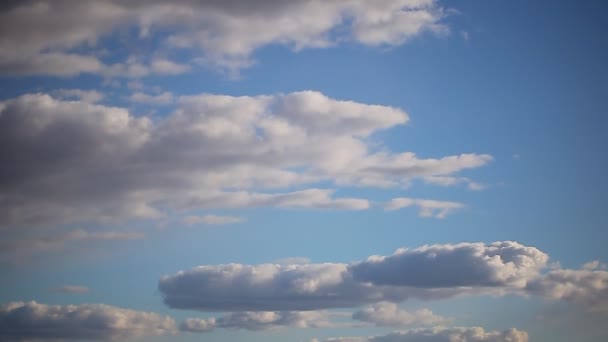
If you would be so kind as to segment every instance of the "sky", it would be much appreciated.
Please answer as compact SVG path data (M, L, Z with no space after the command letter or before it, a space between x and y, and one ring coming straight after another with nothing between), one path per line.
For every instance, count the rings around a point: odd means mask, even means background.
M92 341L329 342L447 342L608 341L608 230L606 225L608 120L608 5L603 1L276 0L82 1L3 1L0 14L0 341Z

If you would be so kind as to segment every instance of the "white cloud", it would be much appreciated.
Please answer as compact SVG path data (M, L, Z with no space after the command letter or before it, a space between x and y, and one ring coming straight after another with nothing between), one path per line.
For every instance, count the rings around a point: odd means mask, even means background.
M183 222L189 225L196 225L200 224L205 225L221 225L238 223L243 221L243 219L239 217L229 216L207 215L203 216L188 216L183 219Z
M385 302L380 302L353 313L352 318L359 321L370 323L380 327L392 327L415 326L434 326L447 324L450 320L435 314L430 309L422 309L411 312L400 309L395 303Z
M153 45L139 42L148 42L154 32L163 31L170 37L159 45L199 50L200 59L212 65L235 70L252 64L251 56L256 49L277 43L298 50L306 48L325 48L347 40L369 46L391 46L400 45L424 32L441 34L448 30L441 22L445 12L432 0L391 0L376 4L361 0L315 1L282 1L270 0L251 2L246 0L232 1L173 1L169 3L157 1L135 2L111 1L80 1L76 3L60 0L13 4L0 13L0 73L74 75L83 72L95 72L108 73L107 69L89 50L98 50L97 41L123 28L136 27L141 31L139 37L128 36L127 44L138 44L149 49ZM157 73L172 74L185 72L188 67L163 59L151 60L150 68ZM120 68L110 72L117 76L142 76L147 73ZM81 54L69 53L79 48L84 49ZM146 51L150 56L157 51Z
M528 334L524 331L518 330L514 328L500 332L501 331L490 331L486 332L483 328L477 327L455 327L453 328L444 328L416 329L399 332L395 332L387 335L366 337L348 337L330 338L322 341L327 342L456 342L528 342Z
M211 266L201 266L169 276L162 277L159 282L159 290L163 294L165 303L173 308L212 311L315 310L326 308L351 307L384 301L397 302L412 297L427 299L445 298L459 294L475 294L513 292L520 293L528 280L535 278L546 264L548 256L537 249L506 241L486 245L482 243L469 243L426 246L414 249L400 249L394 255L386 257L374 256L365 261L351 264L334 263L314 264L272 264L250 265L234 264Z
M446 216L454 211L465 207L465 205L459 202L441 201L425 199L403 198L395 198L385 204L385 210L391 211L409 207L412 206L416 206L419 210L418 214L422 217L433 217L441 219L445 218Z
M156 313L131 310L100 304L67 305L63 306L42 304L35 302L14 302L0 306L0 338L14 340L106 340L122 340L135 336L151 336L176 332L176 325L173 319Z

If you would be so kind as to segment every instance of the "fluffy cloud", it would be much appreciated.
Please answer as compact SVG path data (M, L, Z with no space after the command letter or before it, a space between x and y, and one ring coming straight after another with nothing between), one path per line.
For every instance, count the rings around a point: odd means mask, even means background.
M0 338L14 340L50 339L73 340L122 340L135 336L144 336L159 335L176 332L176 325L173 319L156 313L135 311L101 304L68 305L64 306L42 304L35 302L14 302L0 306Z
M307 328L324 328L337 326L330 319L331 314L323 311L287 311L281 312L263 311L261 312L239 312L216 318L201 319L189 318L180 325L180 330L190 332L209 332L217 328L232 329L236 330L243 329L255 331L286 327Z
M449 321L446 318L433 314L433 312L427 309L421 309L413 312L409 312L401 309L394 303L386 302L380 302L367 307L352 314L352 319L360 321L370 323L380 327L389 326L395 327L406 326L432 326L445 324Z
M426 246L410 250L402 248L389 257L373 256L366 261L350 264L331 263L319 264L295 264L287 265L275 264L249 265L233 264L213 266L201 266L169 276L162 277L159 282L159 290L163 294L165 303L173 308L217 311L312 310L326 308L351 307L384 301L397 302L412 297L426 299L441 298L462 294L497 293L501 291L519 292L524 288L528 280L537 277L547 261L547 255L533 247L527 247L514 242L497 242L487 245L480 243L468 243Z
M159 31L170 32L168 37L160 45L200 50L199 61L232 69L251 65L251 55L256 49L272 44L285 45L296 49L329 47L343 41L352 41L369 46L388 45L400 45L423 32L443 33L448 29L440 23L444 11L432 0L389 0L376 5L363 0L315 1L282 1L270 0L251 2L246 0L230 1L200 1L181 0L169 3L157 1L80 1L76 4L71 1L24 1L4 7L0 14L0 73L72 75L82 72L104 72L107 67L86 50L95 50L99 39L121 28L138 27L140 31L139 37L130 37L129 44L136 44ZM172 74L184 72L189 68L162 58L150 61L151 69L159 73ZM73 52L79 48L86 48L84 52Z
M402 198L395 198L385 204L385 210L391 211L412 206L416 206L419 211L419 216L424 217L433 217L442 219L455 210L465 207L464 204L458 202L442 201L424 199Z
M362 186L401 186L417 178L432 176L447 176L465 169L485 165L492 157L481 154L465 154L434 159L421 159L410 153L373 152L369 138L373 133L406 123L409 115L396 108L336 100L314 91L269 96L241 97L204 94L177 98L176 110L168 117L154 121L148 118L132 116L126 109L81 102L59 100L44 94L29 94L0 103L0 158L4 166L0 171L0 226L46 224L91 221L112 222L126 218L149 219L163 217L168 211L176 209L223 208L267 206L291 208L320 208L358 210L369 208L369 201L358 198L334 198L334 190L313 188L298 190L291 189L321 182Z
M513 328L505 331L492 331L486 332L483 328L477 327L456 327L454 328L445 328L417 329L400 332L395 332L387 335L367 337L343 337L326 339L324 342L452 342L456 341L463 342L528 342L528 333Z

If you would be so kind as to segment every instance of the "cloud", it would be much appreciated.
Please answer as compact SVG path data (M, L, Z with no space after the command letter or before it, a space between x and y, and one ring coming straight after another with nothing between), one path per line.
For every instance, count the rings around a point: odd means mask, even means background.
M72 340L123 340L130 337L159 335L176 332L176 325L173 319L156 313L131 310L100 304L64 305L66 306L40 304L36 302L14 302L0 306L0 338L14 340L51 339Z
M418 214L422 217L433 217L441 219L445 218L447 215L456 210L466 206L462 203L446 201L441 201L425 199L401 198L395 198L385 204L385 210L390 211L406 208L412 206L416 206L419 210Z
M528 342L528 334L524 331L518 330L514 328L500 332L501 331L492 331L486 332L483 328L477 327L455 327L453 328L443 328L417 329L399 332L395 332L387 335L367 337L348 337L330 338L323 341L326 342L452 342L456 341L467 342Z
M172 210L271 206L286 208L312 208L358 210L367 209L370 205L366 199L337 197L334 190L313 187L320 183L369 187L401 186L417 178L432 176L448 176L463 170L484 165L492 158L486 155L468 154L421 160L411 153L373 152L376 145L369 137L376 132L407 123L409 115L397 108L332 99L313 90L286 94L240 97L204 94L176 98L176 109L168 116L157 120L131 115L126 109L82 102L60 100L45 94L30 94L0 102L0 159L5 166L0 171L0 230L12 226L90 222L111 223L126 219L154 219L163 217Z
M348 41L370 46L394 46L403 44L424 32L444 34L448 28L440 22L445 15L441 7L433 0L390 0L377 5L364 1L347 0L314 2L301 0L288 2L272 0L256 1L254 6L248 0L229 1L208 1L196 2L185 0L168 3L157 1L135 2L111 1L78 1L58 1L24 2L0 11L0 73L74 75L83 72L104 72L105 66L92 53L99 51L98 41L124 28L137 27L140 34L127 36L127 45L139 45L153 51L145 51L149 56L164 46L194 50L205 63L230 69L237 69L251 65L254 51L265 46L279 44L298 50L309 48L324 48ZM163 59L153 59L150 68L159 73L174 74L186 71L188 67ZM160 44L151 44L153 34L160 31L167 32L168 38L160 37Z
M198 266L192 269L160 278L158 286L166 304L171 308L211 311L313 310L329 308L354 307L364 304L386 301L399 302L411 297L423 299L437 299L463 294L503 293L501 292L520 293L528 280L537 277L549 256L535 248L508 241L486 245L482 243L467 243L426 246L414 249L401 249L389 257L373 256L365 261L349 264L338 263L306 264L272 264L250 265L235 264Z
M183 222L189 225L196 225L200 224L205 225L221 225L238 223L243 221L243 219L239 217L229 216L207 215L203 216L188 216L183 219Z
M325 328L339 326L330 320L332 314L324 311L286 311L282 312L263 311L259 312L239 312L216 318L201 319L191 318L184 321L180 326L180 330L190 332L208 332L212 331L216 328L238 330L242 329L256 331L289 327L302 328Z
M412 312L401 310L395 303L385 302L380 302L367 307L352 314L352 319L373 324L379 327L392 327L415 326L427 326L444 325L450 321L446 318L433 314L433 312L427 309L422 309Z
M88 288L83 286L69 285L65 285L60 287L54 288L52 288L51 291L57 293L63 293L80 294L89 292L91 290Z

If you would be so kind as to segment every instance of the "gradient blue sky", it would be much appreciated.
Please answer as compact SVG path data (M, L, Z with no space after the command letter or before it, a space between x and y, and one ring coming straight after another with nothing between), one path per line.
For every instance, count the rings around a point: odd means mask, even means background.
M550 257L548 264L525 280L531 283L554 272L576 272L581 278L595 276L593 286L570 280L567 285L581 292L576 296L556 294L554 286L542 293L509 284L494 292L485 288L442 298L396 300L402 310L430 309L436 315L449 318L443 327L482 327L487 332L514 328L528 333L530 341L605 341L608 336L608 273L602 263L608 261L606 214L608 199L607 165L608 91L608 7L604 1L400 1L411 6L436 17L413 32L393 27L404 39L381 42L357 38L352 28L360 17L348 17L327 31L332 46L294 48L301 36L286 44L275 38L237 56L220 49L236 37L204 16L186 25L215 28L219 46L193 44L179 49L168 43L173 33L191 30L169 22L170 10L152 20L150 33L143 37L141 19L115 19L111 15L98 20L96 7L110 2L84 2L70 11L70 2L23 2L0 9L4 24L0 24L0 125L4 125L1 151L0 220L0 304L34 301L50 305L101 303L126 309L155 312L173 318L178 326L187 318L223 317L227 312L175 309L162 302L166 295L159 287L159 278L201 265L281 263L285 258L305 258L304 263L357 263L372 255L392 255L396 249L438 244L445 247L460 243L508 241L535 248ZM23 94L50 94L54 101L69 101L59 89L94 90L105 96L96 105L123 108L134 118L150 118L156 125L183 109L178 97L191 95L274 96L308 90L319 92L328 98L396 108L410 116L406 125L392 124L362 139L369 151L413 152L420 159L468 154L493 156L491 160L445 174L432 169L429 173L461 178L449 187L427 183L423 177L398 175L400 183L383 187L342 181L334 174L319 180L271 188L235 186L227 190L278 193L314 188L335 190L333 197L367 200L369 208L351 211L331 205L298 205L190 206L183 208L155 203L163 216L148 219L124 214L121 202L107 213L113 220L92 215L80 216L67 209L81 210L80 200L94 207L98 190L101 199L106 178L69 160L78 160L78 148L56 151L62 144L42 148L50 134L27 146L14 124L21 115L46 115ZM217 326L211 333L178 332L156 336L129 336L128 340L181 341L306 341L343 336L370 336L421 328L428 324L378 327L367 321L357 326L335 325L325 328L282 326L255 331ZM414 205L397 210L384 210L393 198L425 199L461 205L443 217L427 216ZM83 71L69 61L60 76L49 62L27 63L51 51L95 58L105 66ZM22 213L44 211L37 198L64 198L66 206L48 214L66 220L32 221ZM83 39L53 44L89 21L109 21L115 26L91 25L96 42ZM283 16L316 23L317 16L291 5L260 1L259 8L278 6ZM70 190L69 177L61 178L67 168L81 176L90 171L91 188L81 194ZM247 26L251 19L241 0L216 6ZM109 71L109 64L128 64L128 60L140 62L148 75ZM352 324L349 314L373 302L328 309L342 314L335 320ZM152 59L167 59L182 66L154 73ZM208 172L205 166L159 164L155 167L177 168L181 172ZM66 141L79 141L76 123L59 129ZM0 314L0 335L19 340L18 336L6 335L11 323L5 311ZM239 39L254 42L259 26L239 32ZM69 285L88 288L83 294L51 290ZM146 14L154 6L134 2L132 11ZM167 91L166 98L133 100L133 94L159 95ZM226 67L222 62L247 58L252 64ZM310 161L291 171L301 175L317 165ZM187 200L184 189L176 188L171 201ZM381 7L365 1L362 17ZM67 161L53 169L52 152ZM267 26L276 31L288 30L270 19ZM6 51L16 46L24 48L22 57ZM200 5L174 4L205 11L205 1ZM583 264L597 260L597 268L581 268ZM198 216L198 223L185 223L187 216ZM180 144L165 147L179 155ZM226 217L240 220L214 225ZM46 15L37 21L35 6ZM34 334L39 325L23 325ZM190 151L219 148L201 145ZM40 180L46 187L32 190ZM603 305L594 311L589 302ZM305 144L317 143L313 135ZM52 6L66 6L55 12Z

